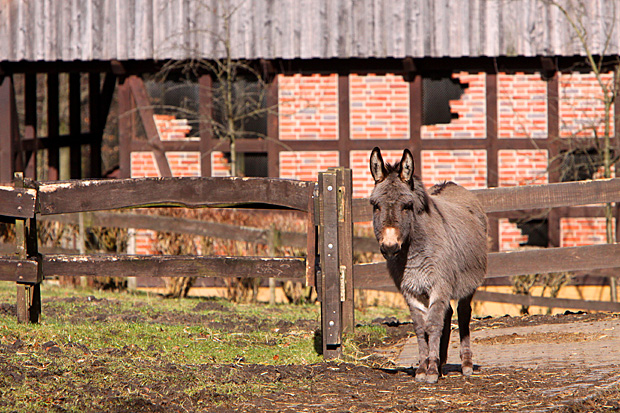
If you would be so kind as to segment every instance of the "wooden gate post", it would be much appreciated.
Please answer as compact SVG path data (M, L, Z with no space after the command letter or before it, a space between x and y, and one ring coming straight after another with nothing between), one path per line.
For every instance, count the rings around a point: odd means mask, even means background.
M319 240L320 268L317 272L317 283L320 287L322 330L323 353L325 360L340 357L342 350L342 331L352 331L354 324L353 301L352 262L351 171L346 168L332 168L325 172L320 172L318 185L319 195L318 199L319 221Z
M20 323L38 323L40 318L41 308L40 283L42 279L41 258L38 252L38 242L36 220L36 213L35 217L24 220L17 218L15 222L17 257L23 260L30 259L34 259L38 262L37 277L37 282L33 284L17 283L17 321ZM22 172L15 172L14 177L15 187L24 187L24 180Z

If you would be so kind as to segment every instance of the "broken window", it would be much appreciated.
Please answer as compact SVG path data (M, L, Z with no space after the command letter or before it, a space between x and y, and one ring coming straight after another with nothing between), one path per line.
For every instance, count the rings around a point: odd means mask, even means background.
M542 219L533 219L525 221L514 221L523 235L527 235L528 238L526 242L520 243L520 246L528 246L547 247L549 242L548 233L548 220L544 218Z
M581 148L568 151L564 151L561 153L560 182L576 181L593 179L594 175L603 165L602 155L596 148L582 149Z
M449 123L454 119L458 118L458 114L452 112L450 106L450 101L460 99L468 85L461 84L459 80L451 77L443 77L441 78L424 78L422 82L423 109L422 120L422 125L443 124Z

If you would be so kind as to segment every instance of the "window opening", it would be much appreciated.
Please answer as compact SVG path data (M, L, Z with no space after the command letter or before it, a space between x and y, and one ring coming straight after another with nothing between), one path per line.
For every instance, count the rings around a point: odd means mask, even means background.
M423 78L422 85L423 106L422 121L422 125L445 124L449 123L454 119L458 119L458 114L452 112L450 106L450 101L460 99L468 85L462 84L458 79L454 79L450 77L444 77L442 78Z

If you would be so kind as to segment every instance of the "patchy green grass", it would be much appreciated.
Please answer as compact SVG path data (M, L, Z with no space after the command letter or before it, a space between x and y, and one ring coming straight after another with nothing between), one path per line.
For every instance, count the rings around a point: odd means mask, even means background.
M312 385L312 376L307 371L323 361L317 330L320 324L320 305L237 305L221 299L190 298L186 299L164 299L159 296L145 293L117 293L43 285L42 290L43 309L40 325L18 324L14 315L15 285L0 282L0 410L17 411L101 411L103 405L106 411L182 411L233 405L252 396L284 391L289 386L300 388ZM359 346L371 346L385 338L386 327L370 324L376 318L393 316L400 317L398 310L369 308L357 313L357 322L362 324L354 335L345 338L345 360L358 363L364 356ZM300 374L290 374L292 364L300 367ZM278 370L278 366L287 366L287 373Z

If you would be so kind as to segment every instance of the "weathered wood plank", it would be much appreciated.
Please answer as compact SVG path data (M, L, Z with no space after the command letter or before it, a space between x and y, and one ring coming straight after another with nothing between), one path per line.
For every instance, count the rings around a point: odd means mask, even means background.
M36 197L36 189L16 188L12 186L0 186L0 215L9 217L20 218L30 218L34 217Z
M0 257L0 281L9 281L23 283L37 283L37 269L38 265L35 260L23 260L10 258Z
M70 181L55 183L45 183L40 185L39 193L40 211L41 215L81 212L143 206L176 206L199 207L265 206L280 207L306 211L314 184L310 182L261 178L143 178L141 179L93 180Z
M613 202L620 201L620 178L571 182L515 187L481 189L473 191L480 199L486 212L521 210L537 208L550 208L564 206L571 206Z
M254 228L190 219L163 216L125 213L94 212L84 214L85 226L146 229L163 232L181 233L255 243L267 245L269 237L269 229ZM289 232L281 232L279 236L282 245L300 248L306 247L307 234ZM41 221L52 221L76 225L78 224L78 216L74 214L44 216Z
M604 244L565 248L548 248L498 253L489 253L488 270L487 277L504 276L569 271L576 271L592 269L613 268L620 267L620 244Z
M158 256L112 255L44 255L42 263L43 276L48 277L56 275L67 276L100 276L104 274L120 277L241 277L254 278L305 279L305 260L301 258L228 257L220 256L201 257L197 256Z
M596 301L558 298L533 296L491 292L479 290L475 293L473 301L484 301L531 306L551 307L556 308L577 309L593 311L599 311L620 312L620 303L605 301Z
M479 198L486 213L509 211L572 206L607 203L620 201L620 178L608 179L558 183L542 185L533 185L514 187L503 187L472 190ZM367 198L358 198L353 200L354 216L355 222L372 221L372 209Z
M562 248L553 248L496 253L489 253L487 278L500 277L517 275L569 271L579 271L610 268L620 268L620 244L603 244L578 247ZM397 291L389 277L385 262L354 265L355 288L362 288L393 291Z

